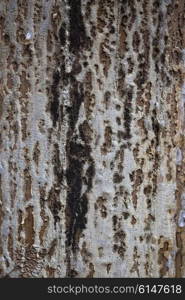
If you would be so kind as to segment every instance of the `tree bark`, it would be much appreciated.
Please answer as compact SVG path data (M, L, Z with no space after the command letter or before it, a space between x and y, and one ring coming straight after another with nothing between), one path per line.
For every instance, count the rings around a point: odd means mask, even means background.
M184 73L185 55L185 34L183 30L185 5L184 0L54 0L8 0L0 0L0 147L1 151L0 172L0 269L1 277L185 277L185 141L184 137L185 127L184 103L185 97Z

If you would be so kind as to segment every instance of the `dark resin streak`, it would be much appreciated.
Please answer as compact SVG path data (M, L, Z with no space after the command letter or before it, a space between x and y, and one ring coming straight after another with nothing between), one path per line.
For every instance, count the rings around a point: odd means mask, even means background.
M88 196L87 194L90 190L92 186L92 179L94 172L94 163L91 157L91 150L88 138L83 138L82 130L80 124L78 129L76 125L78 120L80 107L84 99L84 90L85 88L83 84L77 80L76 75L82 71L80 63L82 53L78 51L86 47L88 40L83 22L83 18L81 12L81 1L69 1L70 8L69 13L69 24L70 28L69 43L69 47L70 53L74 54L75 57L71 72L68 76L70 91L70 106L65 109L68 116L69 124L69 128L67 134L66 152L67 162L66 176L67 186L66 209L65 211L66 215L66 254L68 263L67 266L66 276L72 277L73 270L71 270L70 264L72 252L75 253L78 249L78 243L82 232L86 227L87 220L86 216L88 209ZM90 164L85 174L84 167L85 163ZM86 186L84 194L82 192L82 185Z

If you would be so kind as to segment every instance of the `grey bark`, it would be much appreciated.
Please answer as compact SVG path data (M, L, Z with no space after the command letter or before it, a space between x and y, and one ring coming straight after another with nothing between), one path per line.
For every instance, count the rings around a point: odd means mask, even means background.
M185 224L184 121L184 65L185 61L184 0L135 0L131 1L111 0L36 0L30 1L0 0L0 197L0 276L19 277L185 277Z

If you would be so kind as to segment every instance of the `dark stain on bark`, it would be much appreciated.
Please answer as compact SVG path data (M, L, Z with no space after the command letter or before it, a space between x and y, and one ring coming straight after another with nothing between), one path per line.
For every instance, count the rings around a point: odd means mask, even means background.
M130 88L127 92L125 100L124 109L124 123L125 131L124 138L126 139L130 139L131 137L131 127L130 129L132 117L131 115L132 111L132 89Z
M157 119L157 113L155 108L153 111L152 124L153 130L155 134L156 140L156 146L160 145L159 144L160 132L160 127L159 123Z
M66 176L68 188L66 208L66 215L67 225L66 238L67 236L66 245L67 247L72 246L73 252L77 247L80 232L86 227L87 220L86 215L88 208L88 199L86 193L91 189L92 185L92 179L94 175L94 163L90 155L91 150L89 146L85 144L80 144L72 140L67 147L68 167L66 171ZM83 169L85 162L89 162L89 166L85 174L85 181L83 175ZM86 192L82 195L82 186L84 182L87 187Z
M135 81L138 87L142 87L147 81L147 73L146 68L144 63L140 63L142 64L139 64L139 70L136 77Z
M76 124L78 120L79 112L82 102L84 102L84 92L82 83L78 82L72 72L70 75L70 97L71 105L67 109L69 124L69 129L67 135L66 151L67 161L66 177L67 185L66 210L65 209L66 219L66 253L68 262L67 275L69 278L71 274L70 260L71 250L74 254L78 249L78 243L82 232L86 227L87 220L86 216L88 209L88 193L92 187L92 182L94 174L94 162L91 156L90 137L90 129L88 126L82 130L82 126L77 127ZM85 192L82 194L82 186L85 185ZM88 166L86 171L84 170L84 166L87 162ZM87 122L83 123L87 125Z
M65 173L63 173L59 155L59 148L57 144L54 145L54 154L53 159L55 180L56 184L51 188L48 199L48 205L54 217L55 226L60 219L59 212L61 208L60 197L59 199L63 176L65 176L67 185L66 206L65 210L66 220L66 252L67 266L66 277L72 277L71 260L71 255L76 252L78 248L78 244L82 231L85 229L87 221L86 215L88 210L88 193L92 187L92 182L94 174L94 162L91 156L91 150L90 146L91 138L91 129L87 121L77 127L77 123L79 116L79 112L81 105L84 101L86 85L77 80L76 76L82 71L82 66L83 62L81 62L83 50L88 50L90 39L86 34L81 7L81 1L68 0L69 8L69 54L75 56L73 62L71 73L66 73L65 68L65 56L62 49L66 43L66 24L62 23L58 33L61 47L61 51L56 61L61 69L54 72L51 90L52 98L50 109L53 122L53 126L56 126L57 122L62 121L62 115L65 114L68 119L68 130L66 138L66 155L67 165ZM68 86L69 90L69 105L60 105L59 100L60 86ZM82 186L86 187L84 192L82 192ZM87 163L87 168L84 167Z
M66 42L66 25L67 24L63 23L62 24L59 31L59 36L61 45L64 46Z
M85 28L83 22L83 17L81 11L81 0L76 1L72 0L69 0L70 12L69 11L70 29L69 38L70 44L69 49L73 54L77 54L79 51L79 49L84 48L85 44L86 44L87 38Z
M58 215L61 209L61 205L59 195L60 197L60 190L56 187L58 186L53 186L50 190L49 195L47 200L49 209L50 209L54 219L54 224L56 229L56 223L60 221L60 217Z
M92 140L91 139L92 130L89 125L86 119L84 122L79 125L80 138L81 138L83 142L88 143Z
M54 145L54 153L52 163L53 161L53 167L54 173L58 186L59 187L60 187L63 181L63 172L62 165L60 159L60 153L59 146L56 142Z
M24 221L25 238L25 241L26 245L31 247L33 245L34 241L34 221L33 212L33 208L34 207L30 206L26 208L26 217Z
M87 169L86 173L87 183L87 191L90 191L92 187L92 181L94 180L92 180L95 174L94 162L92 158L90 158L90 162L91 162L88 168Z
M63 181L63 170L62 165L60 159L60 151L59 146L56 142L53 146L54 147L53 154L52 162L53 166L53 171L55 179L55 184L51 187L47 200L48 206L52 213L54 221L55 229L56 227L56 223L60 221L59 213L62 207L60 199L60 194ZM41 198L42 207L45 201L45 194L42 193L41 195L42 199Z

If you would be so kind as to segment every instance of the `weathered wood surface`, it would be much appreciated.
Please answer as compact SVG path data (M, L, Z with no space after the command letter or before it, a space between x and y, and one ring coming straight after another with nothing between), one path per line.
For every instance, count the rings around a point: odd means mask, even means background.
M22 277L185 277L185 143L184 134L185 130L184 113L185 87L183 91L185 55L184 13L185 7L185 0L88 0L21 0L0 0L0 159L0 223L1 231L0 262L1 276Z

